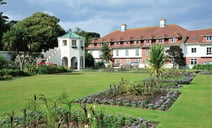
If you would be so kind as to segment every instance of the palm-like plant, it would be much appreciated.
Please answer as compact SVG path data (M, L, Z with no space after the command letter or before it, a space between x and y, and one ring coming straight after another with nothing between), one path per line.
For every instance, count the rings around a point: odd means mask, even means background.
M102 53L101 57L104 61L105 59L108 64L110 62L108 61L113 61L113 58L111 54L112 49L109 47L107 43L103 43L101 51Z
M156 77L156 81L158 85L159 75L160 71L162 67L164 64L165 60L164 47L162 45L158 44L154 45L152 45L150 51L150 56L149 61L150 65L153 69Z
M17 60L20 66L20 70L23 70L24 60L25 62L25 56L29 53L33 51L39 47L38 43L32 41L32 40L31 36L30 36L27 28L22 26L13 26L10 30L5 33L4 33L2 42L3 40L4 49L7 50L14 51L16 52L18 56L17 55ZM24 53L22 58L21 55L20 51L22 51Z

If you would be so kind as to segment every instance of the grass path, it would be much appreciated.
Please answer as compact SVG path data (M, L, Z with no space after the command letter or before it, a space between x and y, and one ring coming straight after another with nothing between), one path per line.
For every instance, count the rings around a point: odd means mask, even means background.
M44 94L50 97L56 97L65 91L69 93L74 98L82 97L102 90L107 89L109 84L114 83L120 81L121 77L128 80L141 80L148 76L147 74L125 73L108 73L90 72L88 73L79 73L56 75L39 75L31 77L23 78L19 78L15 80L9 81L0 81L0 112L10 111L15 108L19 107L23 107L23 103L27 101L24 99L31 98L35 94ZM139 116L143 118L160 122L157 128L212 128L212 75L197 75L190 85L184 85L180 90L182 93L174 104L167 112L147 110L135 108L131 108L112 106L99 106L102 110L108 113L122 113L126 115L130 115L135 117Z

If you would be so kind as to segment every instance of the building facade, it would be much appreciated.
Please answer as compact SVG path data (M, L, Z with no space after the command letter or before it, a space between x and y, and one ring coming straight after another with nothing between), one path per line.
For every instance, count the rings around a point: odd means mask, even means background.
M52 63L57 65L61 65L66 67L72 69L80 70L85 68L85 39L82 37L72 32L69 32L64 35L59 37L58 38L58 47L54 48L55 49L50 49L47 51L43 53L45 61L48 63Z
M108 43L109 47L113 49L111 54L112 54L114 59L114 63L129 64L135 62L139 63L140 67L145 67L148 63L149 54L150 50L150 46L158 43L162 45L167 49L171 46L176 45L174 46L179 46L183 49L184 56L186 59L186 63L189 68L196 64L202 64L208 61L212 61L212 28L208 29L196 30L190 31L183 28L175 24L166 25L166 19L160 19L160 25L156 26L141 28L127 29L127 24L122 24L120 30L115 31L105 36L95 40L87 47L88 52L92 54L96 61L101 61L100 56L101 58L101 48L103 43Z

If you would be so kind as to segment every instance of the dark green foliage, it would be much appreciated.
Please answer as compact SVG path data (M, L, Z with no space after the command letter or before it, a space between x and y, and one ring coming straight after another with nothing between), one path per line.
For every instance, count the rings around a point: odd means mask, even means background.
M212 64L207 64L203 65L197 64L198 65L194 65L193 68L193 69L206 70L212 70Z
M48 65L40 65L39 67L38 65L37 72L39 74L49 74L60 73L69 71L69 70L62 66L57 66L59 67Z
M164 48L162 45L158 44L155 45L152 45L150 51L150 55L149 62L154 71L154 73L156 77L156 80L158 83L160 70L161 69L165 62L165 61L164 57L165 59Z
M94 65L94 59L92 55L93 54L91 54L87 52L85 54L85 66L88 67L93 67Z
M106 61L106 63L110 63L108 62L111 61L113 62L113 58L111 53L112 51L112 50L108 45L107 43L103 43L101 50L102 53L101 58L102 59Z
M167 51L166 49L166 53L168 53L168 57L171 62L172 62L173 66L173 68L176 68L177 65L181 66L185 66L186 64L185 58L183 57L183 53L181 48L178 46L170 46L170 47Z
M96 62L95 67L96 69L103 68L105 67L104 62L100 61L102 62Z
M85 47L89 47L88 46L91 42L94 38L95 39L100 38L100 34L95 32L87 32L83 30L79 29L81 28L76 28L74 32L75 33L85 38Z
M8 66L8 62L4 57L0 55L0 69L5 68Z
M29 33L31 36L31 38L32 42L36 42L40 46L38 50L39 51L41 51L41 49L45 49L46 50L50 48L56 47L57 45L57 37L64 34L65 32L62 27L58 24L60 20L57 18L41 12L38 12L32 15L33 16L28 17L23 20L19 22L18 22L16 26L23 26L27 28Z

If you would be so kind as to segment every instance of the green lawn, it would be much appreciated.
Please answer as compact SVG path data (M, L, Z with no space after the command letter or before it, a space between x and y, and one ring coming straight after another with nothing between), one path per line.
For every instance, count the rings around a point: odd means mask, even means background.
M141 80L148 76L148 74L130 73L116 73L94 72L86 72L84 73L58 74L59 75L39 75L31 77L19 78L15 79L11 81L0 81L0 112L8 112L16 108L22 108L24 103L26 103L26 99L32 98L33 94L44 94L49 97L56 97L63 92L68 92L72 98L77 98L82 97L108 88L108 85L120 81L122 77L127 80ZM127 115L131 115L136 117L139 116L143 118L160 122L157 128L211 128L212 126L212 75L197 75L190 85L184 85L180 90L182 93L173 106L167 112L147 110L132 108L119 107L105 106L100 106L99 108L108 113L115 113L119 112Z

